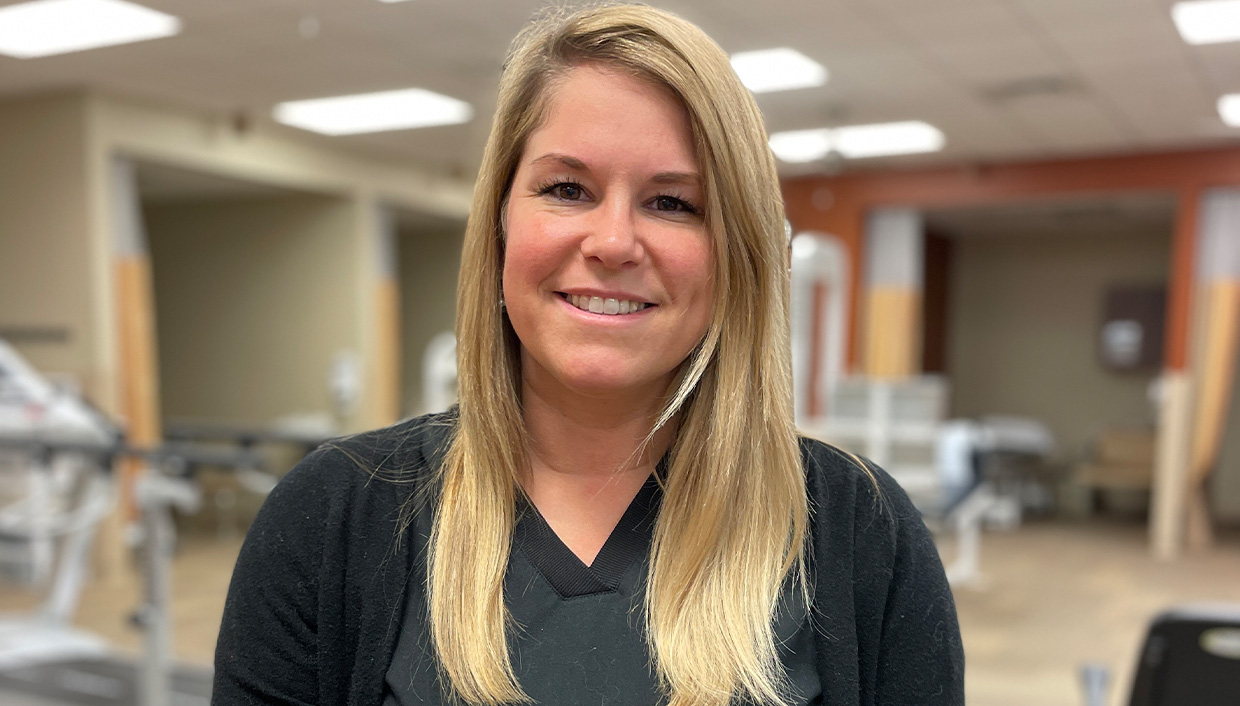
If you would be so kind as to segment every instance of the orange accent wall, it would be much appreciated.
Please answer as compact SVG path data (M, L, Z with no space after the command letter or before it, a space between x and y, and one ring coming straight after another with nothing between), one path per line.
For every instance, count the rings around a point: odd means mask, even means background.
M877 286L869 288L866 293L865 310L867 333L862 359L864 373L875 378L896 379L915 375L919 372L920 350L918 335L921 330L922 296L920 291L904 287Z
M376 286L375 299L378 342L376 356L377 393L379 397L375 408L382 417L376 420L377 424L388 425L396 422L401 416L402 407L401 362L401 323L399 283L393 278L385 277Z
M153 297L149 258L143 256L119 257L115 262L118 307L119 341L123 374L121 396L125 418L126 441L137 446L151 446L159 443L162 435L161 425ZM133 485L144 469L142 462L131 459L121 462L119 503L122 516L127 520L134 520L137 516Z
M1223 435L1226 429L1236 369L1235 361L1240 342L1240 281L1223 280L1203 285L1198 293L1204 305L1204 325L1199 362L1200 383L1196 393L1190 476L1194 484L1201 485L1217 465Z
M1198 193L1206 187L1240 184L1240 149L1226 149L1171 152L921 170L859 173L830 177L809 177L785 180L783 190L788 217L795 231L815 230L838 236L849 249L852 259L851 302L861 303L864 224L867 212L874 207L895 205L917 207L967 206L1004 203L1046 197L1150 191L1173 192L1180 201L1174 235L1166 343L1166 366L1180 371L1186 363L1188 315L1193 287ZM857 305L849 314L849 365L854 368L857 358Z

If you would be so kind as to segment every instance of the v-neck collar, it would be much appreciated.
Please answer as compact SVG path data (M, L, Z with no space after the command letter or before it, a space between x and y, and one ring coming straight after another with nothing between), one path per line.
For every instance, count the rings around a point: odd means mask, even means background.
M653 474L644 483L608 537L590 566L585 565L562 541L534 505L524 498L519 502L519 514L514 537L515 544L563 599L616 591L624 574L646 552L653 535L654 524L661 498L661 489Z

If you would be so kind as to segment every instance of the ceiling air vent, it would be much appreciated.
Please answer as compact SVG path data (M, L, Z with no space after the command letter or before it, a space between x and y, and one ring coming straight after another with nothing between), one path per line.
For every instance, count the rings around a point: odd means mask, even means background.
M1082 88L1078 82L1058 75L1046 75L1021 78L983 88L980 93L983 98L996 103L1008 102L1023 98L1057 96L1065 96L1079 92Z

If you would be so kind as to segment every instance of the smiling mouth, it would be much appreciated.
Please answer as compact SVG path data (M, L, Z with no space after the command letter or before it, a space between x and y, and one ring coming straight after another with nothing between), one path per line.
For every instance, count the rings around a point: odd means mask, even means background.
M651 303L620 299L583 295L568 294L563 292L557 292L564 300L581 310L596 314L611 315L622 315L636 313L646 308L656 306Z

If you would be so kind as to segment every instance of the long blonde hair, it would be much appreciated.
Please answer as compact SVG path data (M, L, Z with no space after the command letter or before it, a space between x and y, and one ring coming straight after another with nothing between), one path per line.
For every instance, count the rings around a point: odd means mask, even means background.
M617 68L671 89L687 111L706 193L706 225L713 238L715 305L709 330L684 365L655 428L676 423L653 542L646 594L646 634L654 665L673 706L722 706L738 696L760 704L785 703L788 694L772 625L784 587L791 581L807 601L805 566L809 511L793 416L789 336L789 286L781 193L759 110L730 67L727 55L697 27L670 13L643 6L612 5L534 21L515 40L504 69L491 136L487 144L466 232L457 302L459 425L441 468L441 494L430 543L427 581L432 639L441 669L456 696L470 705L528 701L517 682L507 646L512 623L502 596L514 525L517 480L529 456L520 400L519 342L499 307L504 250L502 211L527 138L542 122L553 80L582 64Z

